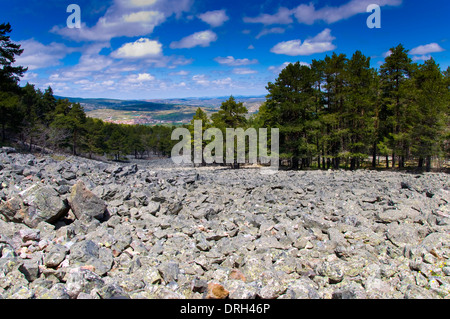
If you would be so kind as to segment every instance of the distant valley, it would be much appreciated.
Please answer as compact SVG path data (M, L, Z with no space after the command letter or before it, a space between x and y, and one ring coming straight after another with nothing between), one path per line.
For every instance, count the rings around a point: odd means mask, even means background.
M198 107L201 107L208 115L217 112L222 102L228 99L229 97L165 99L129 100L78 98L57 96L57 98L66 99L73 103L80 103L84 108L89 117L100 119L104 121L119 124L163 125L166 124L184 124L190 122ZM265 100L265 96L246 97L238 96L234 98L239 102L243 102L251 114L258 112L259 108Z

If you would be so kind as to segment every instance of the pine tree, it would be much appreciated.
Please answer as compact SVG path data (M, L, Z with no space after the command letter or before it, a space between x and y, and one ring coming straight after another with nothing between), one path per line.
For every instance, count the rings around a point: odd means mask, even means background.
M23 53L23 49L21 49L21 45L16 44L11 41L8 34L12 32L11 24L7 23L8 24L2 23L4 24L0 24L0 91L12 91L17 92L18 88L18 81L24 74L27 70L27 68L20 66L13 66L16 60L15 57L19 56Z
M221 130L224 137L226 136L226 129L230 129L245 128L247 125L247 120L245 116L248 112L247 108L243 104L242 102L237 103L233 96L230 96L230 98L222 103L220 109L217 113L212 114L211 119L213 127L217 128ZM234 158L234 163L231 167L235 168L241 167L237 161L237 145L235 137ZM226 154L226 151L223 152ZM225 148L225 142L224 145Z
M370 147L374 144L375 136L375 109L376 95L375 76L376 72L370 66L370 58L366 57L358 50L348 62L346 70L346 81L348 86L345 104L345 125L348 131L347 142L348 149L351 160L350 169L355 170L362 160L368 157Z
M19 103L19 97L20 89L18 85L19 78L20 79L28 69L21 66L13 66L16 60L16 56L20 56L23 52L21 46L12 42L8 34L12 32L11 25L3 23L4 24L0 24L0 119L2 139L3 143L6 139L7 128L17 132L20 128L20 120L22 116Z
M318 153L316 140L314 140L314 134L309 134L314 127L313 121L317 118L316 108L317 99L314 88L315 78L313 70L309 67L298 63L290 64L283 69L274 83L269 83L266 88L269 92L266 104L263 109L262 116L265 116L264 121L272 126L280 129L280 142L281 152L287 156L291 157L291 162L292 168L299 168L299 161L308 166L311 158Z
M443 142L445 122L445 109L448 105L446 100L448 93L448 89L445 85L444 77L434 59L430 59L425 62L414 75L414 79L416 87L414 91L415 95L416 112L415 113L416 123L412 132L414 153L419 159L419 167L423 167L424 159L426 162L426 170L430 172L431 166L431 157L440 153Z
M18 121L21 117L19 111L17 107L19 100L17 95L8 92L4 92L0 91L0 121L2 138L2 142L5 142L6 138L6 134L7 126L10 126L10 128L19 128Z
M401 44L396 47L390 49L390 55L385 58L385 63L380 67L381 81L381 87L383 94L382 118L385 126L384 131L389 140L389 145L392 150L392 166L395 167L396 156L399 155L399 167L404 167L406 159L409 153L411 145L410 135L414 122L412 98L411 94L413 91L411 77L414 71L415 67L408 55L408 51Z
M51 126L67 133L62 135L66 138L57 142L60 144L65 143L69 144L72 150L72 155L77 155L78 145L83 132L84 125L86 121L86 115L82 106L78 103L71 103L67 100L59 100L56 105L54 115L54 119L51 124Z
M191 135L192 141L191 143L194 156L197 154L201 154L202 158L201 157L202 165L207 165L203 157L203 151L206 145L207 145L207 141L203 139L205 131L211 127L211 123L206 113L199 107L193 117L193 118L188 126ZM195 131L195 121L201 121L202 125L201 132L201 144L195 143L194 139L196 138Z
M321 119L326 128L326 132L325 141L327 145L326 151L333 167L335 169L339 168L341 156L344 154L345 144L345 138L348 133L344 124L342 115L345 111L345 100L347 92L346 77L345 69L348 62L346 55L333 53L332 57L326 56L324 60L325 64L324 69L324 76L326 80L325 89L325 97L326 103L324 107L325 111Z

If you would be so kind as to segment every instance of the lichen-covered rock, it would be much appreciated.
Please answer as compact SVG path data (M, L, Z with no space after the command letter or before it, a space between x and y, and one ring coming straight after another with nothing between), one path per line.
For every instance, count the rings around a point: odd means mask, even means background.
M0 212L8 221L21 222L34 229L40 222L54 223L67 214L69 210L69 207L66 200L61 199L59 193L51 187L36 184L9 200L0 204Z
M71 193L68 199L69 204L72 211L78 219L83 220L90 220L94 218L101 221L104 220L107 214L107 204L88 189L85 185L83 181L78 181L72 188Z

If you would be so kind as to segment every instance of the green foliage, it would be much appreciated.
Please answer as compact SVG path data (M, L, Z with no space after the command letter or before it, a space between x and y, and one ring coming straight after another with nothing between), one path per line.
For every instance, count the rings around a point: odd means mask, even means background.
M230 98L222 103L219 111L211 116L211 118L214 127L222 129L229 128L234 128L243 127L247 124L247 120L245 116L248 112L248 111L242 102L237 103L234 97L230 95Z
M433 59L419 66L411 61L405 48L401 45L391 49L379 71L370 67L370 59L357 50L350 59L343 55L334 53L323 60L313 60L309 67L298 63L290 64L282 71L274 83L269 83L267 87L269 93L266 103L262 105L259 112L252 120L254 127L278 127L280 131L280 150L284 156L291 156L292 167L309 167L316 159L318 168L341 167L341 160L353 170L358 167L372 155L372 166L377 166L377 156L381 155L392 159L392 168L399 159L399 167L404 167L407 160L417 159L420 167L426 159L428 169L431 156L449 156L449 142L450 68L443 73Z
M20 45L11 42L10 37L8 34L12 32L11 25L7 23L0 24L0 91L17 91L17 84L19 80L28 69L21 66L13 66L16 60L15 59L16 56L20 56L23 52Z

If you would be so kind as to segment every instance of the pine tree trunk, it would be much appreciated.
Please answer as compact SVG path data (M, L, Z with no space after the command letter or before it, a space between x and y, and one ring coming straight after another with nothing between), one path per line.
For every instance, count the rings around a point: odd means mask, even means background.
M76 153L77 142L76 144L77 138L77 132L75 129L73 137L73 154L74 156L78 155Z
M426 171L429 172L431 171L431 156L427 156L426 159Z
M376 168L377 164L377 152L376 148L377 146L375 142L373 146L372 161L372 168Z
M356 159L352 157L351 159L350 166L350 170L353 170L351 171L355 170L356 166Z
M6 124L4 120L2 123L2 141L5 142L6 140Z
M419 157L418 166L418 168L423 168L424 158L423 157Z
M297 170L299 167L299 158L298 158L295 156L294 156L291 161L291 169Z

